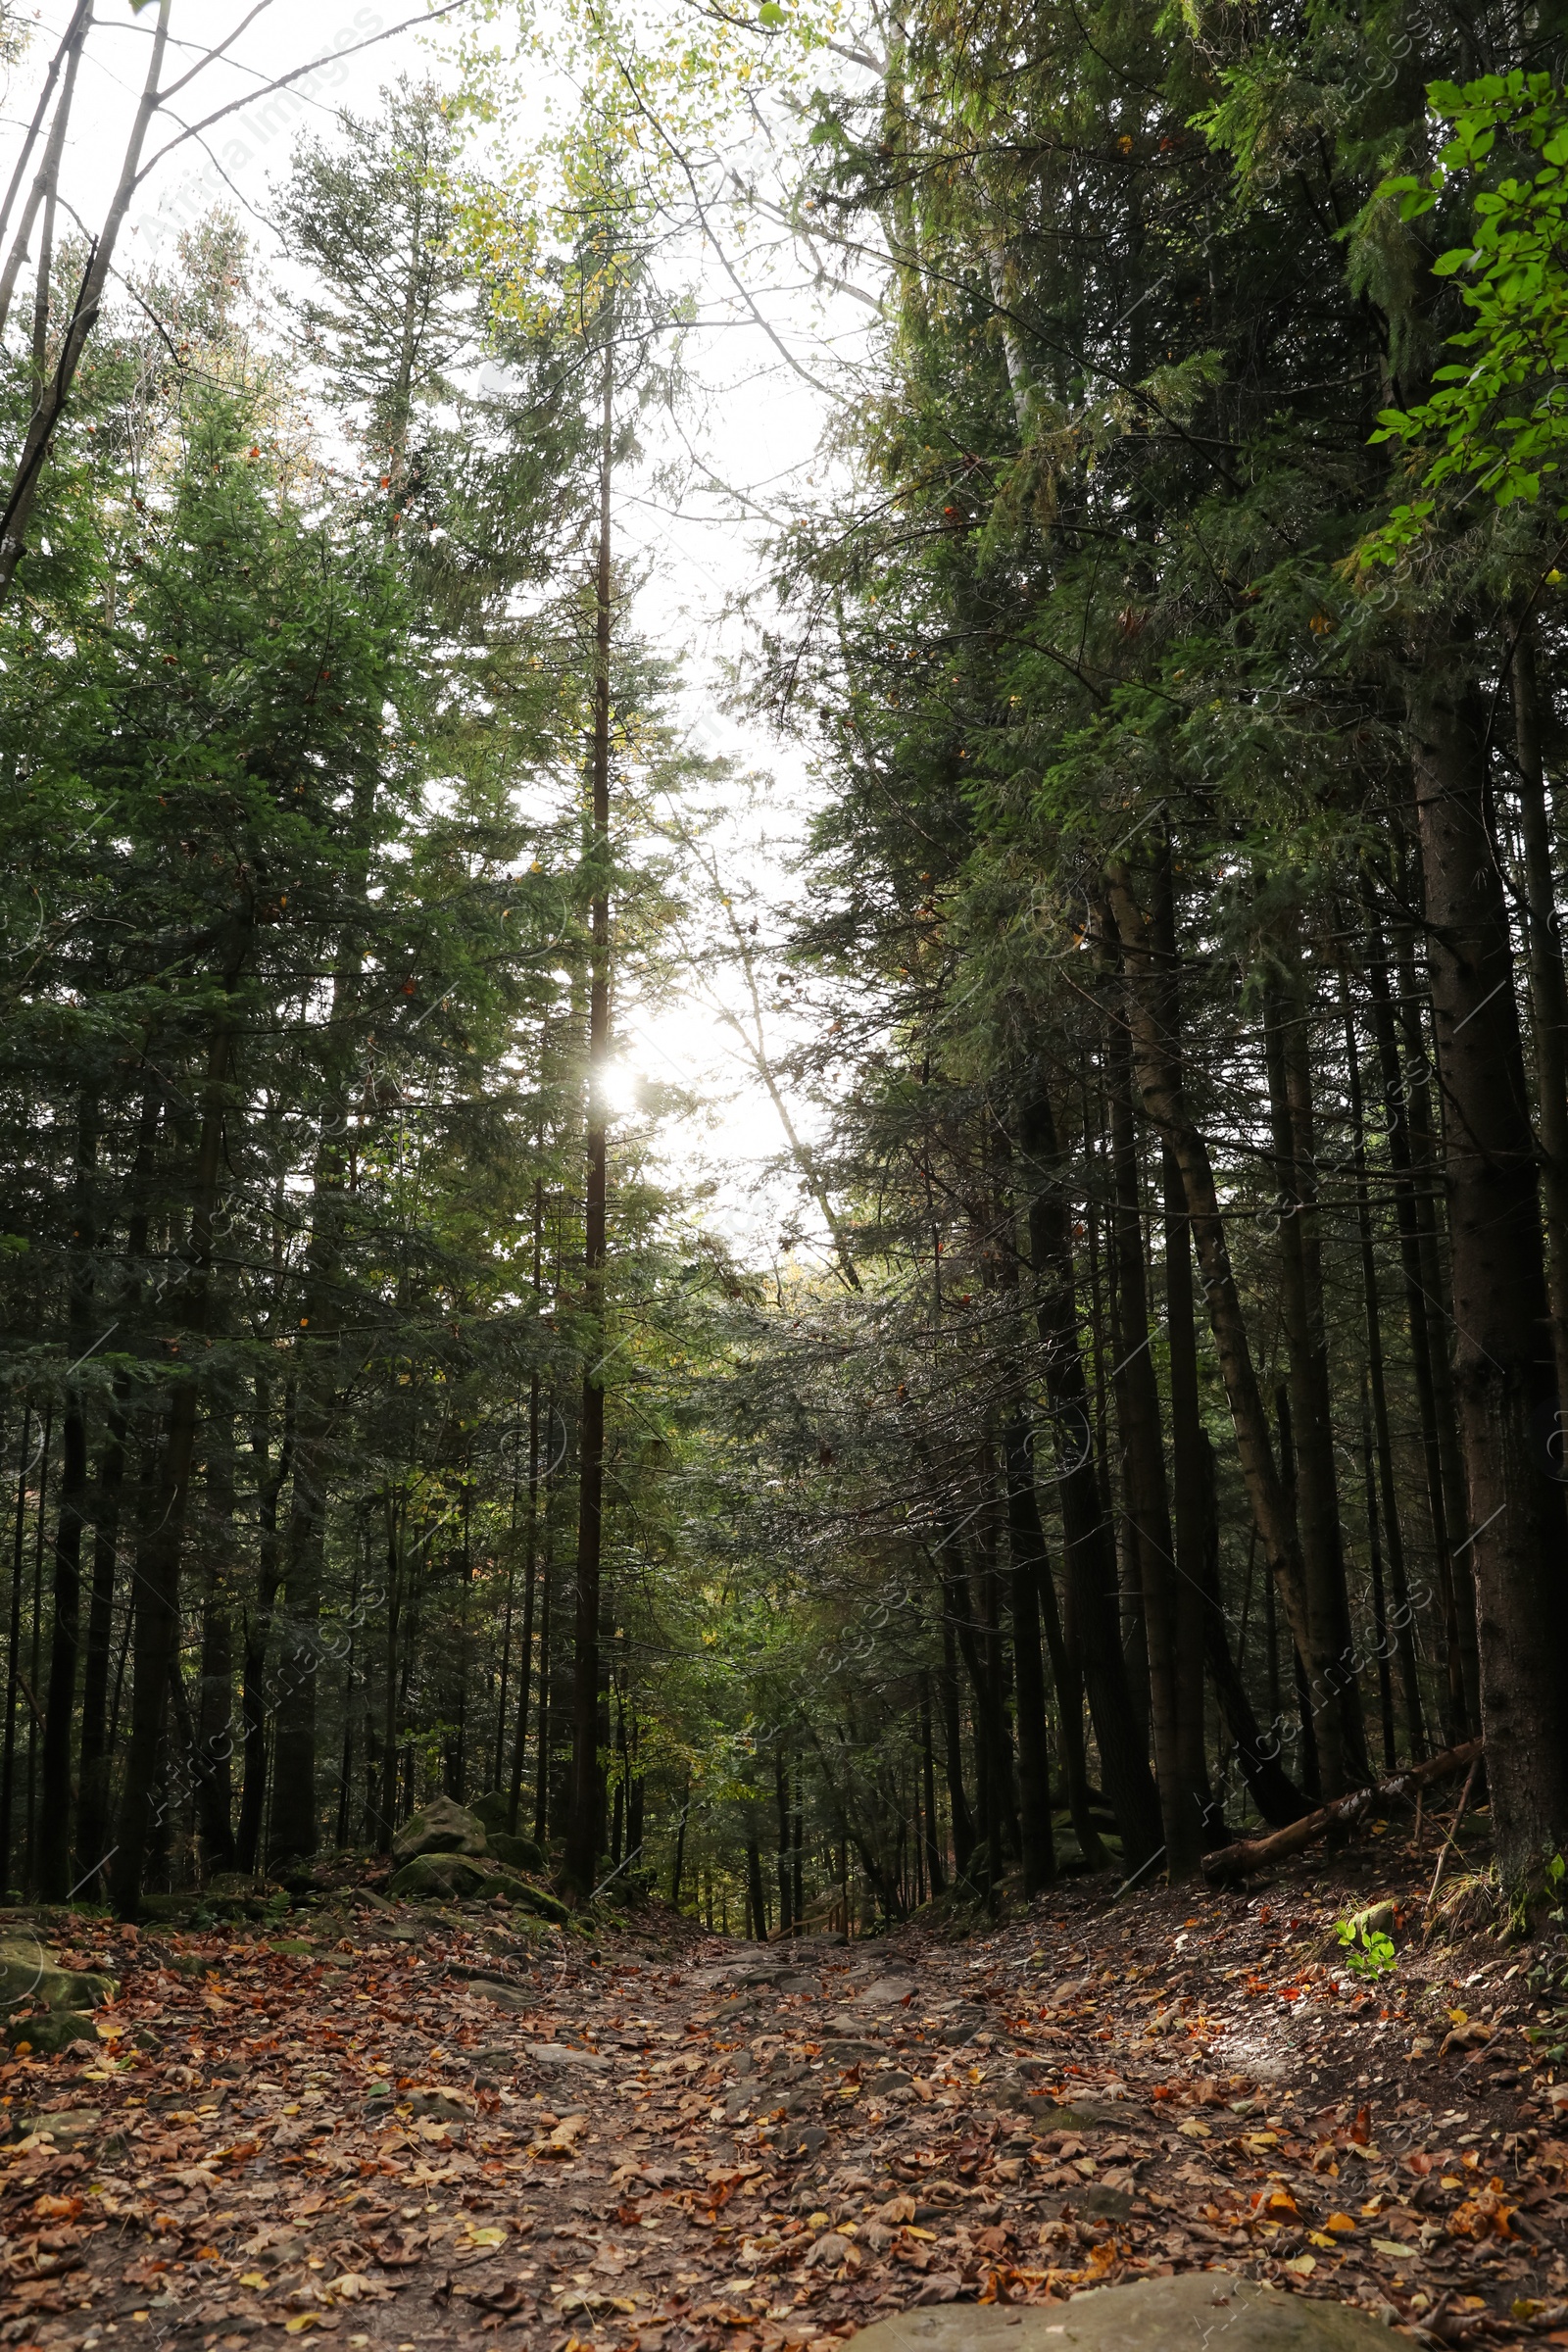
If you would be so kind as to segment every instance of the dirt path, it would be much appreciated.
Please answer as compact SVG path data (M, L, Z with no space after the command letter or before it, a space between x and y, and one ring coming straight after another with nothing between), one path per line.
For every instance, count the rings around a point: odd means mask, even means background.
M337 1903L293 1938L255 1932L131 1938L81 1925L75 1956L109 1961L123 1983L105 2041L0 2069L18 2139L0 2157L4 2236L0 2342L185 2346L238 2352L266 2328L409 2352L483 2328L545 2352L568 2345L773 2352L922 2301L1040 2299L1146 2271L1221 2264L1303 2292L1351 2298L1446 2342L1568 2338L1562 2144L1552 2138L1550 2066L1533 2073L1529 1958L1489 1943L1425 1959L1406 1947L1391 1976L1358 1984L1331 1940L1336 1902L1303 1874L1259 1896L1157 1896L1110 1910L1096 1891L1046 1902L1029 1921L961 1943L911 1932L866 1943L756 1946L631 1929L601 1940Z

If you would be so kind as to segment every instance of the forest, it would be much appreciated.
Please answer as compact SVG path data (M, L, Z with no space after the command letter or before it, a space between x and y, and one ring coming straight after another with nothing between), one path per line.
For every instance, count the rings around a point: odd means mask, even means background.
M310 114L260 214L226 197L151 258L125 226L162 141L181 142L223 45L168 0L78 0L56 25L5 18L13 130L0 263L6 515L0 527L0 1894L136 1917L163 1895L310 1884L339 1856L378 1857L435 1797L486 1808L514 1862L573 1905L662 1903L731 1936L879 1928L942 1902L987 1914L1077 1878L1152 1886L1435 1757L1469 1760L1499 1886L1523 1903L1567 1849L1568 979L1556 902L1566 888L1568 22L1552 7L1007 0L468 14L380 51L378 97ZM695 746L691 688L626 517L697 444L713 285L821 405L819 456L763 506L727 484L753 553L729 607L729 712L757 754L809 779L787 872L755 871L725 826L768 781ZM746 1246L662 1140L678 1089L616 1081L628 1007L699 1003L736 1041L792 1209ZM86 141L114 147L97 214L66 198ZM123 68L112 142L88 108L96 51ZM806 285L791 342L771 325L769 267ZM540 126L517 93L547 68L568 95Z

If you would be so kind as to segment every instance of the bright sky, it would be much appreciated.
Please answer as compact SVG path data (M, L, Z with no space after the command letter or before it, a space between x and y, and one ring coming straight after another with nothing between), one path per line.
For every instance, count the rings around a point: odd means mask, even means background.
M725 610L729 598L756 581L764 521L813 474L828 403L792 368L742 302L714 255L693 253L700 320L686 354L698 394L686 426L700 464L741 496L742 505L698 484L673 513L646 481L628 484L616 518L617 539L649 573L638 618L644 633L685 662L685 714L695 749L731 758L753 778L714 845L736 898L753 893L760 945L797 887L788 868L813 792L808 763L795 747L771 742L723 709L723 668L745 652L745 626ZM243 101L198 140L178 144L146 179L118 257L127 270L152 262L214 204L236 210L269 263L276 259L269 190L285 176L291 145L304 132L329 137L336 109L371 112L380 86L402 73L454 80L449 28L420 28L417 9L389 0L265 0L258 10L220 0L174 0L172 33L203 48L237 30L231 52L196 81L174 112L187 125ZM699 1117L663 1121L659 1145L676 1178L718 1180L707 1218L753 1257L770 1259L784 1216L816 1231L790 1174L760 1185L762 1166L784 1147L777 1114L713 1009L711 972L658 1008L620 1007L627 1102L637 1076L690 1090L704 1105ZM95 225L107 205L146 66L153 9L133 17L126 0L101 0L84 59L61 191L84 221ZM823 332L852 369L873 314L842 298L826 307L811 287L808 257L756 242L733 254L775 336L821 374ZM33 11L36 37L4 104L8 173L50 54L69 14L69 0L49 0ZM318 59L318 69L284 93L254 95L269 80ZM770 1008L767 1038L776 1052L792 1041L791 1015ZM409 22L412 28L367 49L366 38ZM722 1003L745 1011L735 983L721 981ZM156 129L149 154L176 136L168 123ZM811 1134L811 1105L795 1104L798 1126Z

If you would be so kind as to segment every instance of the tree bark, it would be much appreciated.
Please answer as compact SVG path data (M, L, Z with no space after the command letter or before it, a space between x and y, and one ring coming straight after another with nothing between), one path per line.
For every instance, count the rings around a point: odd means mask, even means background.
M1534 622L1521 626L1514 653L1511 677L1526 891L1528 965L1546 1244L1546 1262L1559 1401L1568 1412L1568 979L1565 975L1555 898L1543 753L1543 725ZM1568 1474L1568 1448L1559 1423L1555 1463L1560 1477Z
M1176 1884L1194 1874L1201 1851L1202 1812L1199 1789L1187 1784L1181 1727L1182 1700L1177 1652L1176 1560L1169 1506L1160 1407L1148 1308L1142 1192L1126 1030L1113 1011L1109 1044L1111 1131L1119 1355L1111 1375L1123 1452L1123 1489L1139 1564L1144 1604L1152 1738L1168 1879Z
M1045 1684L1041 1654L1040 1591L1050 1572L1036 1496L1026 1429L1020 1413L1013 1413L1003 1432L1007 1490L1023 1886L1027 1898L1050 1885L1055 1876Z
M579 1500L573 1673L572 1780L564 1869L566 1879L584 1895L593 1887L597 1868L602 1798L599 1753L601 1575L605 1417L603 1304L607 1232L608 1152L606 1082L610 1052L611 990L610 828L612 590L612 481L613 443L613 342L607 318L601 387L600 502L595 599L595 666L587 857L594 877L591 927L584 1246L584 1302L592 1355L583 1372L579 1448Z
M171 1400L153 1520L139 1547L131 1734L118 1827L118 1847L110 1883L112 1904L122 1918L134 1919L138 1910L149 1844L162 1817L157 1783L170 1678L177 1653L179 1580L199 1396L196 1364L188 1360ZM213 1226L222 1161L224 1111L222 1097L233 1041L232 1019L224 1013L216 1024L208 1051L189 1235L190 1271L181 1322L192 1343L205 1335L209 1312ZM224 979L231 992L249 946L245 932Z
M1240 1463L1267 1565L1298 1645L1310 1655L1311 1638L1304 1572L1294 1520L1276 1459L1233 1271L1208 1149L1193 1116L1160 1019L1162 978L1145 919L1122 868L1107 877L1111 906L1127 964L1134 1059L1145 1107L1179 1165L1217 1354L1236 1434Z
M1250 1875L1300 1850L1333 1832L1348 1834L1371 1812L1384 1810L1409 1794L1468 1767L1483 1753L1483 1741L1476 1740L1442 1752L1382 1783L1357 1789L1264 1838L1239 1841L1204 1855L1204 1874L1217 1883Z
M1306 1587L1307 1641L1296 1642L1308 1676L1309 1700L1324 1793L1331 1799L1368 1775L1345 1570L1323 1298L1309 1050L1310 996L1300 971L1298 946L1292 935L1281 946L1290 985L1265 990L1265 1047L1280 1224L1281 1317L1286 1346L1298 1475L1295 1484L1297 1519Z
M1347 1054L1353 1168L1357 1194L1357 1226L1368 1362L1368 1387L1382 1518L1394 1600L1393 1627L1410 1753L1419 1762L1427 1747L1403 1540L1396 1483L1387 1391L1381 1306L1368 1182L1359 1051L1348 976L1342 965L1340 986ZM1368 1463L1369 1531L1374 1503Z
M1568 1841L1568 1722L1558 1689L1568 1624L1568 1521L1548 1454L1558 1404L1538 1197L1536 1152L1514 992L1508 921L1489 808L1484 725L1478 690L1441 687L1430 663L1410 709L1410 736L1422 854L1434 1032L1446 1108L1446 1166L1457 1346L1456 1390L1468 1494L1484 1733L1497 1858L1505 1877L1520 1876Z
M1054 1110L1043 1074L1038 1072L1020 1106L1019 1148L1028 1169L1030 1252L1037 1286L1037 1324L1054 1431L1065 1559L1065 1583L1074 1642L1063 1639L1060 1662L1054 1658L1068 1773L1068 1806L1085 1863L1093 1870L1106 1859L1090 1814L1087 1772L1083 1759L1079 1688L1085 1690L1100 1751L1105 1795L1117 1823L1129 1870L1145 1864L1162 1843L1158 1798L1133 1721L1118 1621L1115 1556L1097 1471L1093 1419L1080 1348L1069 1203Z
M53 1612L42 1755L42 1808L39 1827L37 1883L40 1900L62 1904L72 1891L72 1743L79 1648L80 1553L87 1507L88 1462L86 1414L80 1386L68 1380L64 1409L61 1485L54 1543ZM99 1115L96 1098L84 1092L79 1102L75 1150L75 1186L68 1344L74 1368L89 1351L93 1294L92 1257L95 1242L95 1189Z

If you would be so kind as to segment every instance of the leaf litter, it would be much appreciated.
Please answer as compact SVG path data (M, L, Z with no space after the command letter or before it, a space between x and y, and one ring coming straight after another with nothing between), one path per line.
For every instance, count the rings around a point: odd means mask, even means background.
M523 1937L473 1908L307 1912L308 1935L141 1933L74 1917L66 1964L105 1969L121 1985L88 2042L46 2058L20 2047L0 2075L0 2344L245 2352L257 2338L333 2334L355 2352L411 2352L481 2331L538 2352L781 2352L932 2302L1041 2303L1137 2277L1213 2266L1363 2306L1426 2343L1568 2342L1568 2082L1555 2082L1552 2013L1530 1989L1530 1955L1485 1938L1423 1948L1384 1902L1397 1962L1370 1983L1348 1965L1332 1888L1302 1867L1245 1896L1183 1889L1117 1908L1090 1890L1053 1890L1026 1917L962 1938L912 1926L876 1938L740 1944L653 1912L592 1944L556 1929Z

